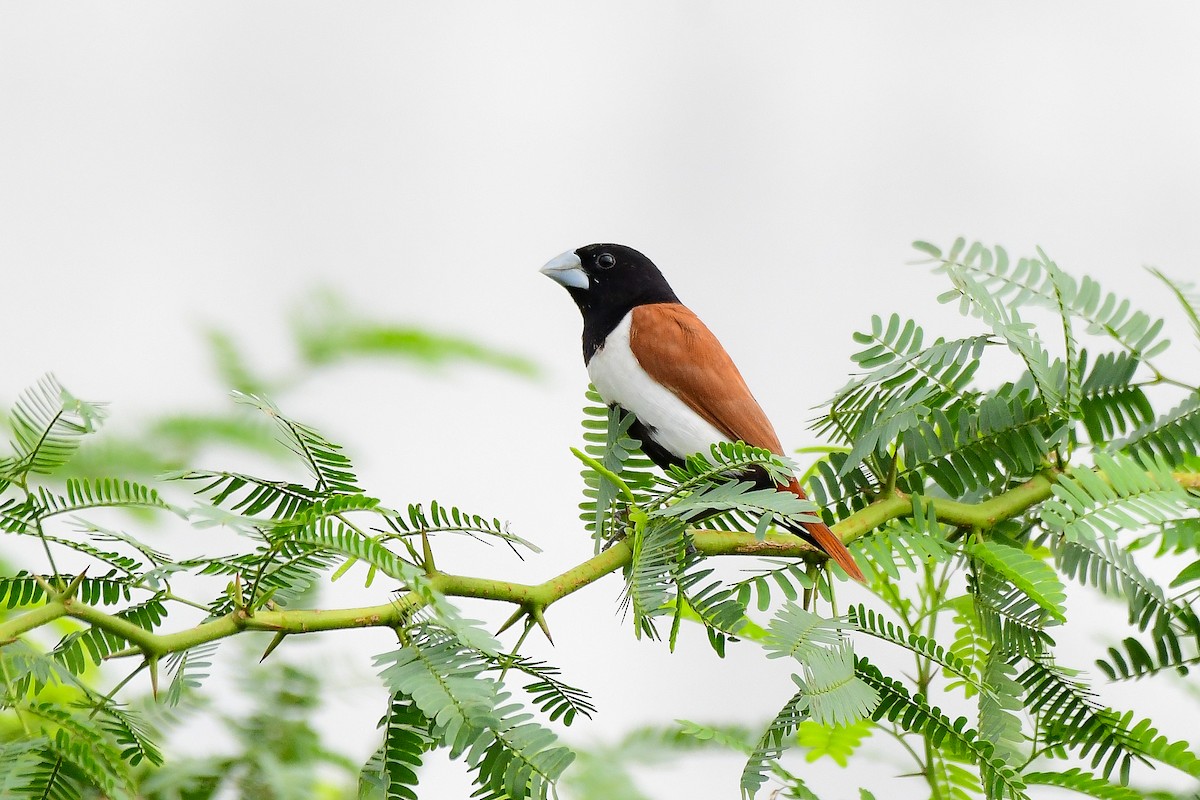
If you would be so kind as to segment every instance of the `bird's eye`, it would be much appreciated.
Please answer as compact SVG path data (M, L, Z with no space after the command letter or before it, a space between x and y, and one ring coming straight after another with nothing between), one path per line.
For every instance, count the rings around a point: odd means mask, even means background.
M616 265L616 259L612 254L605 252L596 257L596 266L605 270L610 269Z

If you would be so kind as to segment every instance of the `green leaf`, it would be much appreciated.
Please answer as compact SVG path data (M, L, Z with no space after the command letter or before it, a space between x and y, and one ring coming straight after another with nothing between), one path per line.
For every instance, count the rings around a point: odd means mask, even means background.
M316 482L315 489L322 494L348 494L361 493L350 460L340 452L342 448L326 439L313 428L284 416L278 407L264 397L234 391L233 395L236 400L256 408L266 414L275 422L283 443L297 455L309 470Z
M1189 322L1196 337L1200 340L1200 296L1192 284L1172 280L1159 270L1154 268L1147 268L1151 274L1165 284L1180 304Z
M197 496L209 496L209 501L217 506L230 508L248 517L256 516L269 509L274 508L269 515L270 519L277 520L292 518L321 498L322 494L304 486L287 482L270 480L236 472L189 470L167 475L167 479L202 482L202 487L193 490Z
M879 694L873 686L866 682L856 673L853 649L848 641L843 641L838 646L828 649L820 648L810 651L803 665L803 678L793 675L793 680L807 696L810 716L818 723L828 725L844 725L853 723L870 715L880 702Z
M198 691L210 674L213 655L220 644L219 640L174 653L167 657L167 667L172 677L166 691L161 695L164 704L170 707L178 707L188 695Z
M1154 418L1153 408L1144 390L1132 382L1140 362L1126 351L1118 354L1106 353L1100 355L1087 373L1081 388L1080 412L1091 442L1104 446L1115 438L1152 422ZM1080 373L1087 371L1088 352L1082 349L1079 360Z
M1066 576L1096 587L1105 593L1123 598L1129 607L1129 621L1144 630L1153 623L1156 630L1170 624L1180 613L1180 607L1168 600L1163 589L1142 571L1132 553L1115 540L1104 539L1095 541L1082 539L1075 541L1064 541L1055 545L1054 552L1060 571Z
M979 358L989 337L979 336L948 342L940 338L927 348L923 347L925 331L912 320L903 321L894 313L886 323L878 316L873 317L871 330L854 334L855 342L867 346L852 357L856 364L869 371L841 389L826 404L830 410L817 422L817 432L853 446L848 458L839 465L839 476L845 476L871 454L883 451L886 444L919 421L917 412L928 413L933 410L971 404L965 392L979 364Z
M584 451L592 458L597 460L610 475L616 475L623 484L632 490L636 505L644 505L648 499L647 493L655 481L652 462L640 453L640 442L629 436L628 431L636 419L632 414L625 413L617 406L607 407L593 387L588 385L584 410ZM592 534L595 553L599 553L602 545L622 532L626 502L614 484L607 476L585 464L581 474L585 485L580 517L587 525Z
M0 479L7 481L19 479L27 473L50 474L69 461L76 451L83 437L96 431L106 416L105 406L79 400L62 387L54 376L47 374L35 385L21 393L10 412L9 425L14 438L11 443L17 458L0 462Z
M849 761L865 739L871 735L874 729L874 723L868 719L863 719L853 723L838 725L823 725L810 719L801 722L797 729L797 743L808 750L805 756L806 761L814 762L824 757L829 757L841 767L846 767Z
M926 737L932 746L951 753L964 755L979 765L982 781L990 797L1006 797L1015 800L1027 800L1024 783L1019 775L1001 760L996 758L991 744L979 738L975 731L966 728L967 719L963 716L953 722L937 708L929 706L922 696L910 694L900 682L884 675L864 658L859 658L856 663L856 672L863 681L878 692L880 701L873 713L873 719L880 721L886 719L898 725L901 729Z
M1140 463L1130 457L1118 454L1096 453L1096 470L1081 469L1060 477L1052 489L1055 496L1042 505L1040 512L1043 523L1051 530L1061 532L1070 540L1104 538L1114 538L1120 530L1136 530L1146 525L1161 524L1181 518L1195 516L1195 503L1172 477L1168 468L1163 462L1147 459Z
M431 720L430 734L450 750L451 757L464 756L475 773L476 797L546 800L554 790L556 780L574 757L570 750L558 744L553 733L530 720L498 682L483 674L488 665L485 655L440 626L422 622L406 631L407 643L401 649L375 657L385 683L393 691L410 697L425 719Z
M423 715L411 698L395 692L390 700L387 714L381 722L384 732L380 770L385 800L417 800L418 796L415 789L419 782L417 772L422 764L422 755L432 744L429 734L430 721Z
M1016 670L1005 658L1000 648L992 648L981 675L981 681L990 689L979 694L979 737L992 744L996 756L1012 766L1019 762L1026 739L1022 729L1021 719L1017 715L1022 709L1020 698L1023 687L1015 680Z
M504 656L492 660L492 669L501 671L510 670L519 671L537 679L523 687L531 697L533 703L552 721L560 721L565 726L570 726L578 714L590 719L596 710L589 696L585 691L567 684L560 679L561 670L544 662L534 661L522 656Z
M1025 772L1023 777L1028 786L1049 786L1067 789L1101 800L1145 800L1144 795L1139 791L1111 783L1086 772L1077 766L1064 772Z
M636 635L639 639L644 634L653 639L660 638L653 619L666 613L670 595L669 590L686 564L685 544L685 526L677 520L668 518L652 518L643 525L638 523L633 529L629 541L631 556L626 573L626 583L621 602L621 610L632 609Z
M989 540L969 545L968 551L971 556L984 564L1043 608L1049 616L1059 621L1065 621L1065 591L1053 568L1025 551Z
M38 488L37 498L41 509L39 517L44 518L96 508L112 507L119 508L149 508L167 510L177 514L181 513L161 497L156 489L131 481L106 478L82 479L70 478L65 481L66 495L49 492L43 487Z
M993 569L981 563L980 568L969 580L972 595L974 615L978 629L984 638L1000 646L1004 652L1033 656L1040 655L1055 643L1043 630L1047 622L1053 618L1047 609L1017 586L1009 582ZM1042 591L1052 591L1051 583L1045 583Z
M1085 322L1087 333L1108 335L1142 362L1162 352L1170 343L1161 337L1164 320L1153 318L1141 311L1132 311L1130 301L1117 298L1112 292L1105 293L1096 281L1086 276L1076 285L1074 280L1068 278L1065 290L1060 276L1055 276L1043 254L1040 258L1021 258L1014 265L1000 246L991 251L976 242L962 255L965 242L959 238L950 254L940 260L939 271L969 275L994 301L1014 308L1027 303L1057 310L1061 293L1071 314ZM1056 277L1060 282L1056 292Z
M1171 670L1185 676L1193 666L1200 665L1200 655L1196 654L1200 639L1200 620L1192 608L1178 607L1176 617L1183 631L1177 631L1175 625L1159 626L1152 630L1149 647L1133 637L1124 638L1118 647L1110 647L1107 652L1107 659L1098 659L1095 664L1112 680L1126 680L1152 676L1162 671Z
M767 629L767 637L764 643L769 658L791 657L805 664L816 654L829 646L835 646L843 641L843 632L853 627L853 623L838 619L824 618L806 610L794 603L786 603L771 621Z
M1008 345L1009 349L1023 360L1039 396L1049 410L1061 410L1064 400L1064 388L1062 378L1052 364L1051 359L1033 325L1022 320L1016 303L1003 304L998 296L975 280L966 270L948 268L947 273L961 298L961 311L978 315L990 326L996 335Z
M748 481L729 481L697 487L692 493L654 511L654 515L660 517L673 517L688 521L692 521L712 511L740 511L755 515L769 513L785 518L801 521L815 521L815 505L810 501L799 499L796 495L773 488L755 488L756 484Z
M685 565L685 573L677 580L677 592L694 612L697 620L705 626L711 644L719 656L724 656L726 639L739 634L749 622L745 614L746 606L737 588L725 586L720 580L707 580L715 573L713 569L697 567L703 562L699 557L689 556Z
M924 471L952 497L959 497L985 489L999 490L1012 480L1030 477L1041 469L1047 454L1052 451L1061 431L1061 420L1039 401L1032 402L1028 396L1009 385L1002 390L979 399L976 409L960 409L953 416L937 408L903 433L900 440L906 465L905 476Z
M1077 677L1077 673L1057 665L1047 658L1029 659L1027 668L1016 680L1024 689L1024 706L1037 717L1042 738L1049 744L1063 745L1075 751L1082 757L1090 756L1093 770L1103 764L1101 775L1106 779L1119 768L1122 783L1127 782L1132 761L1137 758L1145 762L1141 745L1118 714L1097 704L1090 689Z
M972 664L957 655L952 651L948 651L935 641L927 637L914 633L905 631L879 613L861 604L848 608L847 620L856 630L904 648L943 667L945 671L974 686L976 690L985 693L990 691L986 679L982 682L974 674Z
M805 693L803 689L792 696L783 707L774 717L755 745L741 775L740 786L744 800L754 798L767 780L767 774L772 762L777 761L788 745L788 741L801 721L808 716L808 700Z
M450 334L435 333L419 327L397 325L393 322L364 319L360 310L350 308L345 299L330 290L313 293L301 309L291 316L292 332L306 362L313 365L332 364L352 358L373 357L395 358L431 366L463 362L498 369L525 377L535 377L539 371L535 363L526 358L497 350L470 339Z
M1181 570L1175 578L1171 582L1170 587L1175 588L1191 582L1200 581L1200 559L1194 561Z
M1112 443L1110 448L1141 457L1150 455L1159 456L1172 466L1183 464L1187 458L1195 454L1195 443L1200 440L1200 391L1188 396L1176 407L1164 415L1138 428L1125 438Z

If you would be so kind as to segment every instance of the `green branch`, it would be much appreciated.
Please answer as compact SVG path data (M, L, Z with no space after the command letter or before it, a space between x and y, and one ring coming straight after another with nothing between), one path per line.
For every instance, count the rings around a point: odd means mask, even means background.
M120 655L142 654L151 659L247 631L267 631L285 635L368 627L401 627L413 612L427 603L422 593L408 592L392 602L375 606L326 610L235 610L227 615L175 633L158 634L75 599L70 586L66 592L50 592L47 604L0 624L0 643L5 643L61 617L72 617L126 639L133 646ZM538 585L436 572L427 577L428 589L446 596L475 598L512 603L536 620L551 604L630 564L631 550L627 543L620 540L601 553ZM940 499L935 502L936 518L943 523L985 530L1051 497L1054 473L1047 473L977 504ZM692 530L690 534L695 551L705 556L758 556L796 558L816 563L825 559L824 553L791 534L769 534L762 540L747 532ZM832 530L847 544L891 520L912 515L911 497L898 491L875 502L834 525ZM1185 473L1174 476L1185 488L1200 488L1200 474Z

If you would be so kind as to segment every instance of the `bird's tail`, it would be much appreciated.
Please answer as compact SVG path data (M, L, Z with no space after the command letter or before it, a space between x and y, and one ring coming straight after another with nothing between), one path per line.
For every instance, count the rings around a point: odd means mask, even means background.
M816 546L826 554L852 578L863 583L867 582L865 577L843 542L833 532L824 522L818 522L801 523L804 533ZM790 485L785 487L802 499L807 499L806 495L800 487L797 479L793 478Z

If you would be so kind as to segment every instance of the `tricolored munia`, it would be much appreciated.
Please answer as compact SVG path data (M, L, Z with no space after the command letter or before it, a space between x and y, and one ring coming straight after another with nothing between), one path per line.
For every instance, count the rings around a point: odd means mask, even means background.
M714 443L739 441L783 456L779 437L731 359L716 337L692 311L682 304L656 266L640 252L619 244L593 244L559 255L540 270L565 288L583 314L583 357L591 381L606 404L619 406L637 418L629 432L641 442L644 453L661 468L681 464L691 453L707 454ZM788 529L818 547L852 577L862 582L863 575L842 541L821 521L784 525ZM778 490L807 498L794 476L788 483L775 485ZM756 480L766 486L773 481L761 470Z

